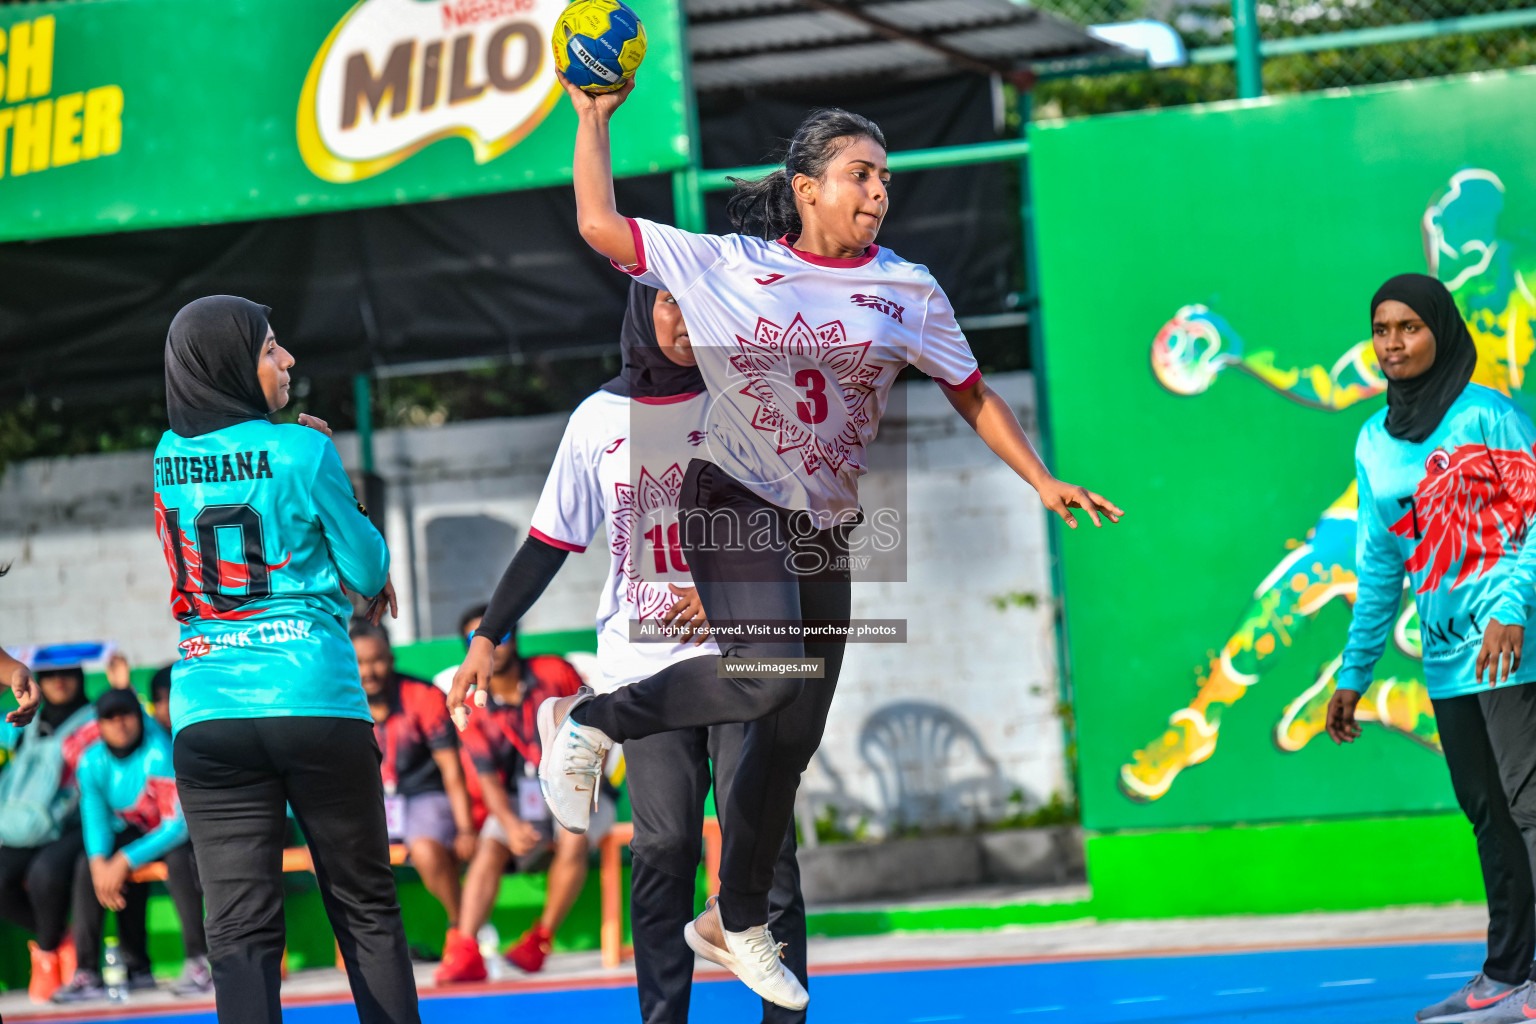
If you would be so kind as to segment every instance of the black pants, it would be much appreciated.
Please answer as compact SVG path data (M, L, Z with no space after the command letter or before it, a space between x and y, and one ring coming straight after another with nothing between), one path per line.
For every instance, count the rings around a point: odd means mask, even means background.
M365 1024L419 1024L414 980L389 860L378 748L369 722L339 718L285 717L202 722L185 728L176 736L174 754L178 791L186 815L207 903L206 930L220 1024L281 1024L280 963L285 943L281 858L286 831L285 801L291 807L308 840L324 905L342 955L360 1021Z
M721 917L725 928L737 932L766 922L779 852L791 822L800 777L820 743L844 654L845 639L770 641L743 635L720 639L725 658L819 657L825 660L825 679L718 677L713 658L693 658L672 665L650 678L585 703L574 716L579 723L599 728L615 741L626 742L669 730L747 722L736 782L722 811ZM850 614L851 586L846 555L848 527L806 530L803 518L763 501L714 465L696 459L691 462L680 493L681 542L706 614L713 623L741 623L765 620L846 624Z
M717 807L726 805L746 731L741 723L664 732L625 742L625 763L633 817L631 918L641 1016L643 1024L687 1024L695 957L683 938L683 928L694 914L696 874L700 859L704 804L713 769ZM803 985L807 983L805 910L800 888L794 829L790 827L783 838L770 895L769 927L777 941L785 942L784 960ZM791 1011L763 1000L764 1024L799 1024L806 1019L805 1010Z
M84 848L80 824L76 821L59 839L39 847L0 847L0 918L34 934L39 948L48 952L56 951L66 934L76 862Z
M206 957L207 949L203 921L202 894L190 843L184 843L160 856L167 869L166 887L177 911L186 957ZM74 886L73 930L79 967L99 972L105 911L97 898L91 876L89 857L82 853L77 862ZM116 912L119 942L128 968L132 972L148 971L151 966L147 949L147 920L148 884L129 882L124 889L125 908ZM130 828L115 837L113 853L143 836L139 830Z
M1432 701L1457 802L1473 826L1486 891L1489 919L1485 975L1507 984L1519 984L1536 976L1536 884L1532 884L1536 860L1536 685L1527 684Z

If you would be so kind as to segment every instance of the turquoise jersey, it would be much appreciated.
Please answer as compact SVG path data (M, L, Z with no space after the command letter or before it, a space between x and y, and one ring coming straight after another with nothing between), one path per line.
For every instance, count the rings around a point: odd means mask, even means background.
M302 716L343 717L372 722L347 627L352 610L343 587L371 597L385 586L389 567L388 548L357 501L331 439L309 428L252 420L193 438L165 432L155 453L154 474L157 527L173 583L170 604L181 625L181 659L173 669L171 712L174 731L212 719Z
M113 851L114 836L130 826L144 834L123 847L123 854L135 869L154 861L188 840L188 830L177 796L170 739L152 718L143 717L144 740L133 753L123 758L115 757L104 743L96 743L88 749L79 764L80 809L86 854L90 857L110 857Z
M1356 447L1359 505L1357 532L1358 593L1338 681L1339 688L1366 691L1398 612L1405 581L1417 599L1426 685L1431 698L1449 698L1490 688L1487 673L1479 687L1474 668L1488 620L1531 628L1536 602L1536 544L1526 544L1527 531L1536 511L1536 426L1509 398L1485 386L1469 384L1448 410L1438 428L1421 444L1399 440L1386 433L1384 409L1363 426ZM1526 659L1505 686L1536 680L1536 658Z

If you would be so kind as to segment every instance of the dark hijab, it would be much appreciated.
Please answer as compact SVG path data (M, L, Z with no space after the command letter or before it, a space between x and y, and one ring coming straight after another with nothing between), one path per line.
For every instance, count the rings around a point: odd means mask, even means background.
M1392 300L1404 303L1426 323L1435 338L1436 352L1433 364L1419 376L1404 380L1389 380L1387 386L1388 411L1385 426L1391 437L1414 443L1423 442L1438 427L1448 409L1470 381L1477 362L1475 345L1451 294L1438 279L1421 274L1411 273L1395 276L1382 285L1371 301L1371 319L1381 303Z
M112 756L119 759L126 758L142 746L145 736L142 706L135 693L129 690L108 689L96 701L96 712L98 720L126 715L130 715L138 719L139 727L139 738L126 747L119 747L103 741Z
M53 703L44 698L38 715L43 724L40 728L40 734L49 735L66 721L77 711L89 703L84 691L84 673L82 669L75 667L62 669L48 669L40 671L38 675L49 674L66 674L74 676L76 683L75 695L69 700L60 704Z
M257 374L257 365L269 327L267 316L270 308L236 296L217 295L198 299L181 308L169 328L165 351L167 410L172 430L182 437L195 437L253 419L265 419L270 411Z
M658 290L632 281L621 333L621 348L624 367L620 374L603 385L601 389L620 396L635 398L663 398L706 391L705 383L697 368L675 364L659 347L653 316Z

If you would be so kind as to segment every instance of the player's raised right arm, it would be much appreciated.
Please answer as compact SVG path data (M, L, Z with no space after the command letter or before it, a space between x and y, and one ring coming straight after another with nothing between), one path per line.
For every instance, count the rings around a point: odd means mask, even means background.
M617 210L613 184L608 121L634 88L633 79L617 92L593 96L582 91L561 76L561 81L578 116L578 124L573 161L574 187L579 231L586 242L598 252L625 269L635 268L639 261L630 224Z

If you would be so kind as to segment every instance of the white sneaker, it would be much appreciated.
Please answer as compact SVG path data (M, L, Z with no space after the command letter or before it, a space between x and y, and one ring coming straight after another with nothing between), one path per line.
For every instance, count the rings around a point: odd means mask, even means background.
M582 686L564 711L563 719L557 724L555 718L555 704L565 698L547 698L538 708L537 719L542 751L538 774L543 795L556 821L568 831L578 834L587 832L591 813L597 805L600 777L605 758L612 742L601 730L574 722L569 713L596 695L591 688Z
M696 954L731 971L761 998L791 1010L799 1010L808 1006L809 994L782 960L782 943L776 943L766 925L754 927L742 932L729 932L720 925L726 948L721 948L703 937L692 920L685 927L685 941ZM710 897L704 914L714 913L719 921L716 897Z

